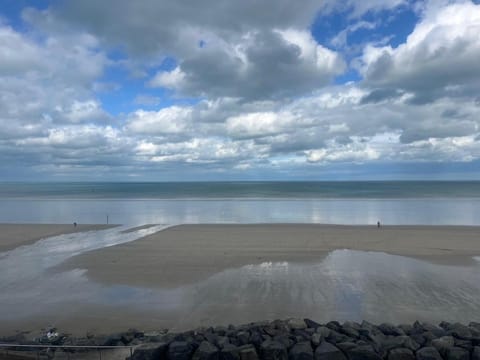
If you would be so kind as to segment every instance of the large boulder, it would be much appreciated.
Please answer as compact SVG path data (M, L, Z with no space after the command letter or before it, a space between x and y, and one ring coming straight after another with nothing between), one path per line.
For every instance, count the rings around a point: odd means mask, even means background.
M475 346L473 349L471 359L474 360L480 360L480 348L479 346Z
M347 356L349 360L382 360L382 357L377 354L371 346L359 346L354 348L353 348L346 351Z
M322 325L310 319L306 318L305 320L304 318L305 325L306 323L307 328L311 328L316 329Z
M391 350L388 355L387 360L415 360L415 356L413 352L409 349L405 348L396 348L392 350Z
M284 344L274 340L266 340L261 344L260 348L261 358L265 360L285 360L288 358L287 353L287 349Z
M315 353L315 360L347 360L345 356L342 351L332 344L328 342L324 341L316 348Z
M296 344L290 349L289 354L289 360L313 360L313 350L309 342L301 342L303 343L298 343Z
M391 336L400 336L405 335L405 332L400 328L389 323L383 323L379 325L378 328L384 335Z
M192 359L195 360L218 360L219 358L219 352L218 348L214 345L206 341L203 341L197 349L193 355Z
M440 354L436 348L434 347L426 347L422 348L416 352L416 359L419 360L442 360L442 358Z
M149 343L138 346L135 350L133 354L128 360L156 360L165 358L166 351L169 345L165 343Z
M231 344L225 344L220 353L220 359L223 360L238 360L240 359L239 348Z
M303 329L307 328L307 324L306 324L305 320L301 319L293 318L287 320L287 325L288 325L290 329Z
M167 354L168 360L190 360L191 357L193 352L194 348L192 344L187 342L188 341L173 341L169 346Z
M455 345L454 338L451 336L444 336L437 339L435 339L431 341L431 345L437 349L439 351L441 355L445 356L447 352L447 350Z
M469 327L459 323L455 323L450 325L447 330L448 334L449 334L459 339L468 340L472 338L472 333Z
M408 336L404 335L402 336L389 336L383 340L382 344L382 348L386 351L388 351L397 348L407 348L413 351L415 351L421 346L411 338Z
M469 355L469 351L465 349L458 347L452 347L447 350L446 355L446 359L449 360L469 360L470 356Z
M259 360L258 355L254 346L250 345L245 345L238 348L240 360Z

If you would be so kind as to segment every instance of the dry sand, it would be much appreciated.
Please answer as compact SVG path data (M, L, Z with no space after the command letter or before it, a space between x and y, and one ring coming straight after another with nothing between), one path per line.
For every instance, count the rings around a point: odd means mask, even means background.
M31 244L41 239L53 236L64 234L94 230L100 230L112 227L117 225L95 225L79 224L75 227L71 224L0 224L0 252L8 251L20 246Z
M468 262L471 256L480 254L480 227L458 226L383 226L379 229L375 226L353 226L302 224L258 224L236 225L203 225L183 225L172 227L136 241L85 253L70 259L61 265L62 269L82 268L88 270L87 275L94 280L109 284L119 284L154 287L173 287L196 282L225 269L271 261L284 261L301 262L318 261L329 252L336 249L348 249L368 251L380 251L398 255L418 257L435 262L444 262L460 264Z

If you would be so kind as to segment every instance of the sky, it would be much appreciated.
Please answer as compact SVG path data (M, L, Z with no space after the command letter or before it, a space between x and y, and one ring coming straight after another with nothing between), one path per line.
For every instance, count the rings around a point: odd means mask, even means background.
M218 180L480 180L480 1L335 0L234 0L228 1L132 0L0 0L0 181L185 181Z

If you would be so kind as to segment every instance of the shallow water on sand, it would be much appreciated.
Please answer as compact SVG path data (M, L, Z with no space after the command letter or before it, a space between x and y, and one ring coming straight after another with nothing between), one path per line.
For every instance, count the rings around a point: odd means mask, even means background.
M101 284L89 280L82 269L63 272L51 271L54 267L69 257L86 251L130 241L157 231L165 226L158 226L123 234L124 227L92 232L63 235L47 239L0 254L0 310L0 322L11 324L22 323L40 317L67 324L69 319L80 316L90 317L90 324L116 318L115 325L120 331L133 326L152 328L164 327L182 329L203 325L241 323L266 319L293 317L310 317L320 321L337 320L368 320L374 322L390 321L395 323L408 322L418 319L436 322L441 320L467 322L480 319L480 262L474 261L467 266L440 265L410 258L382 253L341 250L334 251L314 263L271 262L225 270L197 283L172 289L151 289L139 287ZM129 312L135 315L133 324ZM75 328L82 330L80 322Z

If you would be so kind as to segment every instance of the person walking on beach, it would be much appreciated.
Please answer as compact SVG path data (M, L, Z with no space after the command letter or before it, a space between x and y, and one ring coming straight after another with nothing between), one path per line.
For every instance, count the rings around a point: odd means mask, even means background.
M377 221L377 228L380 228L381 224L380 226L380 221Z

